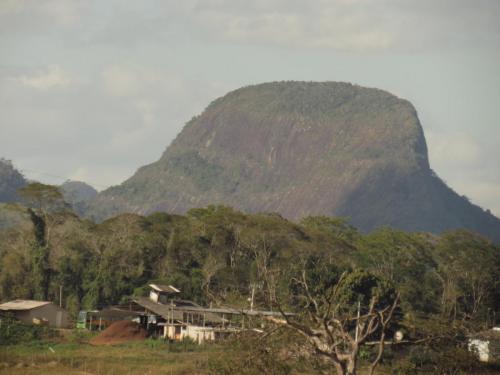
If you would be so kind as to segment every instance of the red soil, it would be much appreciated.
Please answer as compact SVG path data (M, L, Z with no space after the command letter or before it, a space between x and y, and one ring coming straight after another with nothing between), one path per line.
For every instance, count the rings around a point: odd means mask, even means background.
M97 336L89 341L93 345L110 345L122 343L132 341L137 341L144 340L147 336L147 331L143 328L137 323L130 321L119 321L112 324L106 329Z

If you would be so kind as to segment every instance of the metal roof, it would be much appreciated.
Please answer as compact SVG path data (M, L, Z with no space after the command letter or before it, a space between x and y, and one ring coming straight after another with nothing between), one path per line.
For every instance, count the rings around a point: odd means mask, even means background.
M165 285L153 284L149 284L149 286L153 289L158 292L171 293L180 293L180 290L171 285Z
M25 300L21 300L17 299L17 300L10 301L2 304L0 304L0 310L7 311L12 311L16 310L19 311L26 310L30 310L44 306L51 303L50 301L45 301Z
M166 319L172 319L182 321L184 320L184 313L188 312L190 313L195 312L204 314L206 323L222 323L221 317L210 311L203 311L201 307L197 307L195 303L190 301L190 305L188 307L185 303L189 301L178 301L181 303L179 305L177 301L172 301L172 305L166 305L154 302L145 297L136 297L133 301L139 305L152 312L157 315L161 316Z
M225 307L219 308L208 308L196 306L193 307L189 306L183 306L182 310L186 311L199 312L204 312L222 314L238 315L261 316L282 316L282 312L273 311L251 310L246 309L224 308ZM287 312L283 313L288 316L291 316L295 314Z
M273 311L251 310L246 309L224 308L210 308L202 307L191 301L179 300L180 301L173 300L171 305L165 305L151 301L149 298L143 297L134 298L134 302L153 312L166 318L171 318L173 312L174 314L174 319L181 319L183 312L193 312L205 314L206 318L211 321L216 322L222 321L220 315L237 315L260 316L268 317L271 316L282 316L281 312ZM292 316L293 314L285 311L285 315Z

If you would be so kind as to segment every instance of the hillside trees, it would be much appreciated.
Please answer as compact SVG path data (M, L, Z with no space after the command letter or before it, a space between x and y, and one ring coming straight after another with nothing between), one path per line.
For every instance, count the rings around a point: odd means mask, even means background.
M469 321L488 321L499 307L498 302L500 282L500 263L498 247L493 246L490 242L478 235L467 231L460 230L446 233L438 239L434 250L437 266L434 271L437 279L440 284L440 292L439 301L443 315L448 318Z
M320 288L314 292L321 295L325 277L332 277L331 288L344 271L364 270L377 280L391 286L400 293L400 307L409 330L420 327L416 319L442 318L445 322L454 320L482 324L491 323L495 315L499 316L498 288L500 251L498 247L473 234L466 232L451 232L440 237L383 229L368 235L361 234L340 219L322 217L308 218L298 225L274 214L244 214L228 207L214 206L193 210L184 216L158 213L145 217L137 215L121 215L100 224L84 220L62 210L46 207L43 212L33 203L24 209L28 224L0 232L0 299L27 298L42 298L48 284L48 298L58 301L59 286L63 285L63 302L73 313L82 307L89 309L122 302L131 296L143 293L149 282L169 283L181 289L183 297L200 303L260 309L275 309L277 301L286 309L300 312L306 304L299 284L289 284L292 279L301 280L303 268L307 271L305 278L310 289ZM29 208L35 216L26 216Z
M434 271L437 265L437 261L433 255L432 247L425 235L410 233L388 228L382 228L359 239L359 249L356 253L356 262L358 266L369 271L378 277L385 279L392 283L401 294L401 302L407 314L418 315L426 315L438 312L440 307L438 302L439 288Z
M33 239L31 256L32 264L32 270L31 274L35 298L44 300L48 300L52 271L49 260L51 253L52 238L51 236L53 227L59 223L61 218L53 213L61 210L65 208L65 204L61 193L56 187L39 183L32 183L19 190L19 194L23 199L26 206L26 210L33 226Z

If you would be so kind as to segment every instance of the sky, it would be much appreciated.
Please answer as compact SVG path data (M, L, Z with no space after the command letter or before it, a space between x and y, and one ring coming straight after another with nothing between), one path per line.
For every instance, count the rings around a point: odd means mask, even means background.
M280 80L339 81L383 89L412 102L418 112L428 144L431 166L449 186L475 203L500 215L500 0L115 0L0 0L0 157L9 159L29 178L58 185L67 179L86 181L99 190L121 183L143 165L156 161L189 119L198 114L213 100L229 91L246 85Z

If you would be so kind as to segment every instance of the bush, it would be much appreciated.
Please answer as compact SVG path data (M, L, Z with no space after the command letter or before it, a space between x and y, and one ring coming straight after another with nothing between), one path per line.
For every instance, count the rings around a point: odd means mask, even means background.
M423 374L436 375L440 375L444 374L451 375L462 375L474 373L479 373L487 367L476 359L477 358L465 348L461 347L447 347L433 348L421 346L417 346L410 349L409 353L392 366L392 374L397 375Z
M0 345L11 345L35 341L57 336L55 331L46 326L28 325L21 323L10 316L0 317Z

